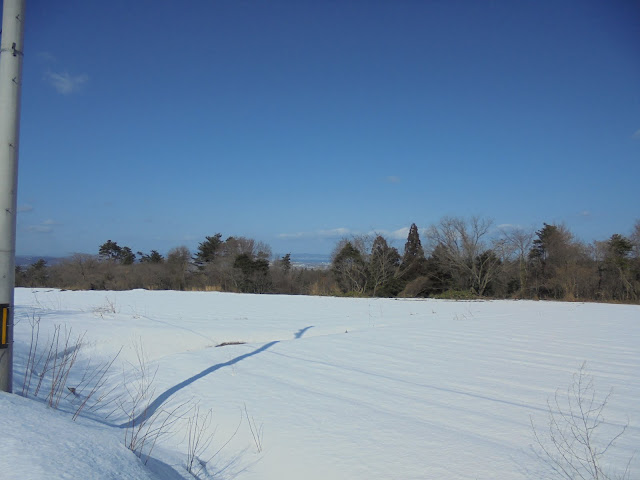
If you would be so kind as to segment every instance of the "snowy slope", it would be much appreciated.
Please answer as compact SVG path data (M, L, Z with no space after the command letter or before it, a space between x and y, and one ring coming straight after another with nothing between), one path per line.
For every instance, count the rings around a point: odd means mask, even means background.
M151 412L198 403L201 409L214 411L210 433L215 433L208 457L229 441L207 466L207 472L220 472L216 478L261 479L512 479L539 478L540 465L529 447L534 442L530 421L543 426L548 418L547 401L558 388L566 388L580 365L586 361L598 392L604 395L614 388L605 412L604 436L629 422L626 433L610 452L611 467L623 467L640 442L640 306L514 301L456 302L428 300L362 299L229 294L210 292L81 292L16 289L16 349L14 391L21 391L33 318L40 318L42 339L59 323L86 335L80 359L109 360L124 345L108 385L120 399L125 394L122 378L134 378L137 342L142 344L151 369L157 368ZM147 468L123 445L125 414L108 408L86 413L102 423L83 418L73 423L68 415L46 408L42 403L1 395L0 408L11 412L8 431L23 431L8 443L12 455L0 457L0 472L13 472L3 478L190 478L185 470L187 421L176 422L173 435L164 438L154 450ZM257 427L263 428L262 451L255 444L244 409ZM632 478L638 478L639 459L632 460ZM72 397L61 402L61 409L72 410ZM64 448L52 447L47 439L59 438ZM215 348L219 343L240 341L246 343ZM64 476L81 468L91 474ZM98 459L113 458L107 467ZM67 384L79 381L72 374Z
M122 447L120 435L108 427L81 419L73 423L68 414L51 410L45 410L42 406L22 397L0 392L1 422L3 434L2 446L3 454L0 461L2 479L84 479L150 479L155 478L132 452Z

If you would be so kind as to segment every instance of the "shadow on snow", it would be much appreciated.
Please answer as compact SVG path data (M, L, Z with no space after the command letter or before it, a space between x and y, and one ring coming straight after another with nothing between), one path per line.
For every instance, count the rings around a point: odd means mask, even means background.
M308 330L314 327L315 326L309 326L299 330L299 331L295 333L295 339L300 339L306 332Z
M136 425L148 418L152 417L159 407L173 395L180 390L200 379L222 368L233 365L245 359L265 351L280 341L272 341L251 352L234 358L228 361L214 365L170 388L161 394L152 402L148 406L142 413L132 420L130 420L118 426L120 428L127 428L132 425Z

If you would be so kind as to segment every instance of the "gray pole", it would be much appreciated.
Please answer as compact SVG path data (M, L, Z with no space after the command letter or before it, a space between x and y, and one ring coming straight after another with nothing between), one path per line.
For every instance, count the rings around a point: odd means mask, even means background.
M14 299L17 193L18 150L19 136L21 84L22 68L25 6L25 0L4 0L0 52L0 391L12 392L13 351L13 303Z

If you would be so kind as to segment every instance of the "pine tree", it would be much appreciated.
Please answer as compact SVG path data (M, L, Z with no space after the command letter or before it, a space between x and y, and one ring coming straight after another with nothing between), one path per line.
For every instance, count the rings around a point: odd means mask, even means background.
M240 270L242 274L242 279L240 283L240 288L242 292L249 293L264 293L268 288L270 284L269 275L269 262L265 259L259 258L253 259L248 253L242 253L236 257L234 262L233 267Z
M118 258L118 259L122 265L132 265L135 261L135 255L131 249L130 247L124 246L126 247L122 247L120 254Z
M199 267L206 263L212 262L216 257L224 243L221 239L222 235L217 233L213 236L206 236L204 242L199 243L197 252L194 260Z
M103 244L99 248L99 255L102 259L109 260L119 260L122 250L122 249L117 243L112 241L113 240L109 240Z
M407 265L412 263L416 260L421 258L424 259L424 252L422 248L418 230L418 228L415 223L412 223L409 231L402 261L403 264Z
M536 260L543 263L547 260L551 244L558 233L558 226L543 223L543 229L536 231L537 238L533 240L533 245L529 254L529 258L532 260Z
M625 300L637 300L639 292L634 284L634 276L631 268L632 264L632 260L631 256L633 249L633 243L627 238L619 234L613 234L606 243L605 255L603 264L599 267L600 279L599 288L607 286L606 290L611 298Z
M284 272L287 273L291 270L291 255L292 254L288 253L282 257L281 260L281 267Z
M618 265L622 266L626 266L633 249L633 245L631 241L625 237L619 234L615 234L610 237L607 243L608 243L609 250L612 256L615 260Z
M151 250L151 252L147 255L140 251L137 252L140 257L140 263L153 263L158 264L164 262L164 257L155 250Z
M120 263L124 265L132 265L135 261L135 255L129 246L121 247L115 241L109 240L99 247L99 256L101 259Z
M410 281L424 274L425 258L419 235L418 228L415 223L412 223L408 235L401 264L400 274L404 281Z

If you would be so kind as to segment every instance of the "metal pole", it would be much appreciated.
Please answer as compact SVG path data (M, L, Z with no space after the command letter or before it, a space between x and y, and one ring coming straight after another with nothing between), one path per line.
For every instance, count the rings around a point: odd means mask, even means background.
M23 50L25 4L26 0L4 0L3 7L2 32L0 47L0 391L12 392L13 351L13 313L15 270L16 224L17 210L17 183L21 85Z

